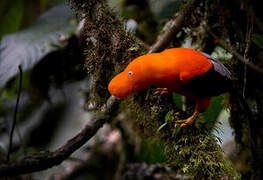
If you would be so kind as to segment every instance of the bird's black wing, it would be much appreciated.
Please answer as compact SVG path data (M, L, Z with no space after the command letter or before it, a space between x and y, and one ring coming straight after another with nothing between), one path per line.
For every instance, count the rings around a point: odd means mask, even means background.
M209 59L213 64L212 68L210 69L206 72L200 75L196 76L189 80L185 86L186 90L191 91L195 96L204 97L216 96L229 91L231 89L232 85L232 80L230 71L219 61L207 54L206 53L200 52L201 53Z
M228 79L232 80L231 74L229 70L219 61L211 56L203 52L199 52L201 53L209 59L213 64L214 70L220 74L222 76Z

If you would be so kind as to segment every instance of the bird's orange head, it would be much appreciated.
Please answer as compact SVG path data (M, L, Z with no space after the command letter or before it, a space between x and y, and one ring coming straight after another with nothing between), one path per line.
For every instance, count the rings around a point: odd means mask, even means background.
M128 96L132 93L132 82L130 76L132 76L132 72L129 73L129 74L124 71L123 71L112 79L109 84L108 87L109 92L113 95L120 98L124 98Z
M130 63L124 70L124 71L115 76L110 82L108 86L108 89L111 94L115 96L120 98L124 98L128 97L131 93L138 91L147 87L149 83L148 83L146 75L144 71L142 71L142 67L141 67L143 63L140 62L142 62L144 57L142 56L138 58L137 58Z

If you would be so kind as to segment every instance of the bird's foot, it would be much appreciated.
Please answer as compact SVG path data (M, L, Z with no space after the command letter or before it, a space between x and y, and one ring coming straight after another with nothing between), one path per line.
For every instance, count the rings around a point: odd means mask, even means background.
M184 127L193 123L194 122L193 118L189 117L191 118L188 118L184 120L179 120L175 122L175 128L179 122L180 126L180 127Z
M159 95L165 94L169 92L168 89L169 88L157 88L153 94L154 95L161 94Z
M196 119L197 119L199 112L195 111L193 115L190 117L184 120L179 120L175 121L175 128L179 122L180 126L180 127L184 127L188 125L193 124Z

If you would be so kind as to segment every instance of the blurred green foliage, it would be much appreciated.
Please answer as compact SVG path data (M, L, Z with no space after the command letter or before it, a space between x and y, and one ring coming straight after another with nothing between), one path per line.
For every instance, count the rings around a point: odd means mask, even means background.
M18 31L22 28L24 28L29 25L42 13L50 8L59 4L65 3L65 1L63 0L14 0L10 2L11 1L5 0L1 0L0 3L0 15L1 19L0 24L0 41L5 34L8 34L13 33Z
M15 77L11 80L8 83L5 88L1 89L0 92L0 93L2 96L0 99L4 97L6 98L10 98L11 99L17 95L17 91L19 86L19 77L17 76ZM23 72L22 81L22 91L28 88L29 86L30 88L30 81L31 71L29 70L30 71Z
M43 12L44 11L47 9L47 8L50 1L51 0L39 0L40 2L40 6Z
M164 143L159 140L155 140L151 138L146 139L142 140L141 147L140 151L137 157L136 158L137 161L141 162L145 162L148 164L152 164L163 163L167 160L165 155L164 152L165 147Z
M0 3L0 15L1 19L0 24L0 40L1 40L3 35L8 33L12 33L18 31L21 25L22 20L24 12L24 0L14 0L14 2L10 3L10 1L5 0L1 0Z
M183 104L182 103L182 96L175 93L173 93L173 100L175 104L178 108L181 108Z
M259 48L263 49L263 35L261 34L254 33L252 36L252 42L258 46Z

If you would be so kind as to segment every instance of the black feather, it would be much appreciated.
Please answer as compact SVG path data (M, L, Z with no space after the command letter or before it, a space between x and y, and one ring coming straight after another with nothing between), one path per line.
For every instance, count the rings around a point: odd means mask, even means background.
M213 64L215 72L216 71L222 75L223 76L227 76L225 77L232 80L231 74L229 70L219 61L211 56L203 52L199 52L201 53L209 59Z
M196 76L189 80L188 81L185 86L185 90L189 91L194 95L198 97L205 97L216 96L229 91L232 87L232 80L230 71L219 61L209 55L205 53L201 52L204 55L213 63L213 67L206 72L200 75Z

